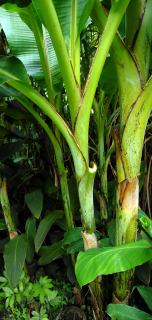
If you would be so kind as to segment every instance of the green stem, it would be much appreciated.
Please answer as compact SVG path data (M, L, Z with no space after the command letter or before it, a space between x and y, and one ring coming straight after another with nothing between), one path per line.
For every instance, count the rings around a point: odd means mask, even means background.
M143 85L143 79L137 64L136 61L123 41L118 33L117 33L114 38L111 46L110 53L114 63L117 72L119 88L120 104L121 105L120 112L120 137L127 118L129 113L130 107L134 102L137 98L142 89ZM101 34L106 24L107 18L107 13L97 0L95 0L94 9L91 15L93 20L97 26ZM127 100L129 96L129 101Z
M81 85L80 80L80 37L78 37L75 43L75 74L77 82L80 88L80 83Z
M94 96L103 67L108 53L118 27L125 11L130 0L125 0L123 1L116 1L112 7L109 14L104 30L101 37L99 46L97 50L90 70L85 86L82 99L80 108L75 127L75 136L81 148L86 159L88 159L88 133L90 114ZM84 125L85 122L85 127Z
M94 309L94 319L99 320L103 320L103 299L102 282L102 276L99 276L95 279L89 284L89 288L90 290L93 303Z
M127 179L118 184L117 190L116 201L117 205L116 222L116 234L115 245L119 245L132 242L136 240L137 226L138 205L139 189L138 182L138 178L134 179L136 180L131 180Z
M78 105L80 100L80 93L78 89L72 69L68 55L63 36L61 29L53 2L54 1L42 0L44 1L38 0L37 1L38 3L40 8L49 33L56 53L60 67L63 78L65 85L69 103L70 111L71 116L72 126L74 126L75 117L78 109Z
M151 14L152 10L152 2L148 0L149 1L143 0L131 0L127 9L126 14L126 43L128 47L129 45L130 50L135 57L135 58L140 69L141 74L142 74L143 83L145 86L148 76L151 50L152 34L151 36L152 24Z
M54 105L54 97L52 85L52 81L51 76L49 63L48 58L46 40L42 29L42 25L38 24L36 19L35 18L32 4L30 4L27 8L32 28L35 38L37 46L39 53L40 58L43 70L46 84L48 93L49 100L52 105Z
M141 158L144 137L146 126L152 107L152 79L151 77L146 86L137 99L135 103L131 106L128 118L127 119L126 124L122 133L122 139L120 142L122 153L123 165L125 169L125 174L128 179L134 180L137 176L139 174Z
M3 183L1 179L1 185L0 196L1 204L3 211L7 227L10 235L10 239L14 238L18 233L17 233L15 224L13 220L11 209L7 193L6 182L6 178L5 180L4 178Z
M99 126L99 106L95 98L94 98L93 102L94 114L95 114L96 128L100 127Z
M78 185L78 190L80 203L82 216L82 222L84 230L88 232L89 233L94 233L95 231L95 224L94 213L93 194L93 189L94 179L96 172L97 168L95 164L93 162L91 168L87 167L86 171L84 175L80 181Z
M134 181L127 179L118 184L116 200L117 204L116 209L116 232L115 245L119 245L132 242L136 240L137 229L138 207L139 186L137 177ZM113 303L122 303L128 305L129 303L130 294L132 287L132 285L134 270L132 269L122 273L115 274L114 281L114 288Z
M70 127L67 123L62 117L55 109L50 103L28 84L17 81L12 80L8 83L12 85L12 86L23 94L42 109L47 115L56 125L63 135L67 142L70 148L73 158L75 166L77 181L81 181L80 180L86 170L86 162L82 152L77 141L76 140Z
M100 180L100 185L101 193L100 200L100 204L101 218L103 222L108 219L107 205L108 201L107 181L107 170L105 158L105 121L111 100L113 96L113 91L108 98L107 102L104 109L100 114L99 119L99 124L98 129L99 127L98 138L98 150L99 154ZM104 95L103 98L104 100Z

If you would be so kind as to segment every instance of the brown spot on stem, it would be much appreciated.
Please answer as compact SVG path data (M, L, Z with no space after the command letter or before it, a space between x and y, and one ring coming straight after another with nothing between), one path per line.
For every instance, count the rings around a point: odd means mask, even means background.
M4 191L5 194L7 194L6 180L5 178L2 183L2 187Z
M118 186L119 202L121 205L121 209L124 211L131 211L131 212L135 210L138 206L138 178L137 178L134 180L127 179L121 182Z
M85 251L89 249L90 248L97 248L98 246L97 239L94 233L90 234L85 231L83 232L81 232L83 238L84 244L84 249Z
M16 231L11 231L9 232L10 238L10 240L14 239L18 234Z

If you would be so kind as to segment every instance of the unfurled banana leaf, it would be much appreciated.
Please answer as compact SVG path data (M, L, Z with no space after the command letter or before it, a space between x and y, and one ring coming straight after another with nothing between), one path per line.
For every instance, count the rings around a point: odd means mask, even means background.
M4 31L6 35L10 50L13 55L21 60L25 66L28 74L38 81L41 86L45 87L44 76L40 59L36 43L33 32L29 29L30 24L26 8L23 10L18 9L18 13L16 12L10 12L4 9L5 8L0 8L0 22ZM49 35L46 30L46 36L48 48L48 53L50 64L52 79L53 86L56 93L60 91L62 87L62 79L59 66L57 60ZM15 11L15 7L11 8L11 5L6 7ZM26 24L20 19L22 17L27 24ZM20 12L21 17L19 15Z
M72 0L64 0L62 1L54 0L53 3L55 7L58 17L62 31L64 38L68 45L69 43L70 36L71 22L71 14ZM77 23L76 21L77 29L77 34L76 39L80 34L80 33L84 27L87 20L91 11L93 4L93 0L87 0L89 1L83 0L78 0L77 3L77 7L75 11L76 13L77 19L76 17ZM32 2L39 16L44 25L45 25L45 23L42 17L42 15L36 0L32 0ZM86 4L88 8L89 6L88 10L85 10Z

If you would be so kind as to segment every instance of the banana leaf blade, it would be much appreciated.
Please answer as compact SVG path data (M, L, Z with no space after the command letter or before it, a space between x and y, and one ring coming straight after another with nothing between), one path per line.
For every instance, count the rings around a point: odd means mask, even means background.
M125 305L111 304L109 304L106 312L112 317L116 317L117 319L118 320L145 320L152 319L152 317L148 314L147 313L137 309L137 308L130 307Z
M147 241L143 240L138 241L114 247L91 249L84 252L80 252L77 259L75 270L76 276L80 286L82 286L94 280L98 275L103 274L111 274L128 270L144 263L152 258L152 249Z

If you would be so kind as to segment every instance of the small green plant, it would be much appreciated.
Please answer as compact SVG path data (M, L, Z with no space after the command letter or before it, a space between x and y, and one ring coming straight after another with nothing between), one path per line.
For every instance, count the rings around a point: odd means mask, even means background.
M43 307L43 305L40 309L40 312L39 313L35 311L32 311L32 312L33 318L32 316L31 320L48 320L46 312L46 308Z
M11 308L13 307L15 302L21 303L20 302L28 299L31 295L31 293L33 285L29 280L30 280L30 277L26 277L25 279L25 274L24 269L21 274L21 276L18 283L16 287L14 288L10 285L6 275L6 273L4 270L4 276L6 277L0 277L0 282L2 282L2 285L1 283L0 287L3 291L4 292L0 292L0 297L6 299L5 302L5 306L6 308L10 307Z
M21 318L25 319L28 312L28 307L35 308L32 312L33 317L31 318L34 320L38 319L42 320L47 319L47 314L51 306L55 307L61 304L61 297L57 296L58 292L54 290L49 290L54 286L51 284L52 280L47 278L49 276L42 277L35 283L30 282L30 277L25 277L25 273L23 269L17 286L14 288L10 285L4 270L4 277L0 277L0 283L1 281L0 289L4 290L0 294L0 298L5 300L5 306L7 309L10 308L13 316L14 313L17 314L17 310L16 307L21 301L25 301L27 307L23 309L26 310L26 315ZM20 314L19 318L16 319L20 319ZM45 304L45 308L44 305L42 305Z
M49 309L50 305L54 306L59 305L61 301L61 297L59 296L57 297L58 292L53 290L54 291L49 290L54 286L51 284L52 280L47 278L49 277L47 276L43 277L40 277L39 281L35 283L34 283L32 291L33 298L34 296L36 300L40 301L40 302L42 305L45 301L45 304Z

